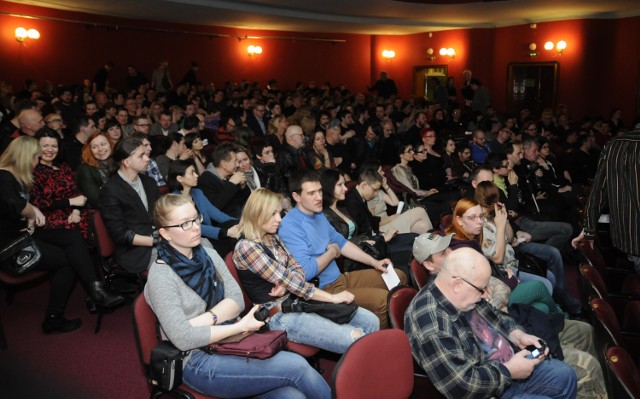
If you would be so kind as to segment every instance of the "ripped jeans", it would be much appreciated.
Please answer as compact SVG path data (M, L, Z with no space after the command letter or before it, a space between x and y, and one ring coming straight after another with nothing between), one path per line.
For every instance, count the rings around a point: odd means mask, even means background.
M359 327L363 332L362 336L379 330L379 318L369 310L359 307L355 315L348 323L342 324L337 324L328 319L313 313L303 313L299 312L287 313L278 312L270 318L268 325L271 330L283 330L287 332L288 339L294 342L310 345L325 350L337 353L344 353L347 349L355 340L352 336L352 331Z

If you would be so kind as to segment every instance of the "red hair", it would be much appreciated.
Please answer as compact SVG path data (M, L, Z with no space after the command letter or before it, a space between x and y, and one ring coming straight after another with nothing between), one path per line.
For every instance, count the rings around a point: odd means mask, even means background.
M82 163L89 165L93 167L98 168L99 166L98 162L93 155L91 151L91 142L99 136L104 136L107 140L112 151L114 146L111 140L105 132L98 131L91 135L84 145L82 150L81 159Z
M453 212L453 220L450 226L445 229L446 234L456 233L455 234L454 238L458 239L469 240L477 239L479 237L472 237L464 231L460 225L456 221L456 217L461 217L470 209L474 207L479 205L475 200L467 198L462 198L457 201L455 208Z

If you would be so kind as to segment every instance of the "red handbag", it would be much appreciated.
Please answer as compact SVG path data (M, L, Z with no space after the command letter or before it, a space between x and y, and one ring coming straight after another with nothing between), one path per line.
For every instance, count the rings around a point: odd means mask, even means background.
M266 359L271 357L281 350L285 349L288 343L287 335L285 331L273 331L269 330L264 332L259 332L244 334L233 336L219 342L211 344L201 349L210 354L243 356L246 357L248 362L248 358Z

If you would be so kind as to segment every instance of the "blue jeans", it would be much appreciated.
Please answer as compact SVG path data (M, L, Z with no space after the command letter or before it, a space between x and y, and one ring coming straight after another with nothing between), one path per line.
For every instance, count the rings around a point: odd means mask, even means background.
M253 358L249 359L240 356L224 355L210 355L198 350L194 350L183 369L183 381L190 387L203 394L226 398L254 397L280 399L302 399L306 398L321 399L328 399L332 396L329 386L320 374L310 366L304 358L291 352L281 351L271 358L262 360Z
M541 221L536 221L527 217L523 217L517 220L517 223L521 230L530 234L533 242L543 243L549 245L561 250L569 241L573 233L573 229L570 224L563 222Z
M572 367L565 363L555 359L543 361L535 367L532 373L527 379L521 380L512 380L511 384L504 392L500 399L521 398L540 398L575 399L577 391L577 377Z
M531 242L519 244L514 250L519 251L538 257L546 262L548 269L547 273L551 272L555 278L555 281L552 281L554 299L561 305L564 310L570 313L575 313L580 311L581 307L580 301L573 297L566 291L564 279L565 275L564 266L560 252L557 248L544 244Z
M286 314L279 312L272 316L269 322L269 328L272 330L285 330L289 339L294 342L310 345L329 351L337 353L344 353L351 344L356 340L352 338L351 334L354 329L359 328L365 333L361 335L372 333L379 330L380 324L378 317L370 311L360 307L352 319L348 324L337 324L328 319L313 313L300 313L298 312Z

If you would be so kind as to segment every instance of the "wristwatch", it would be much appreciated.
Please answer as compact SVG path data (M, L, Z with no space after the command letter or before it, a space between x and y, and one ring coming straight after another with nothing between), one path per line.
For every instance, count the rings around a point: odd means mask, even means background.
M212 315L213 319L213 321L212 325L216 325L218 320L218 319L217 315L213 312L213 309L210 309L208 312Z

